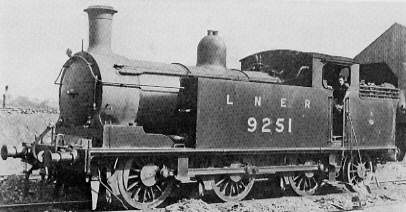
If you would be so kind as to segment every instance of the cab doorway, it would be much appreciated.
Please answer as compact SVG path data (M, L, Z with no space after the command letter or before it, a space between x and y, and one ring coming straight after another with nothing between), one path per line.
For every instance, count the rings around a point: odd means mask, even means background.
M341 140L343 137L343 130L345 103L344 99L349 88L351 79L349 66L335 63L326 63L323 67L323 87L329 90L332 94L330 103L331 118L332 116L331 127L331 134L333 140Z

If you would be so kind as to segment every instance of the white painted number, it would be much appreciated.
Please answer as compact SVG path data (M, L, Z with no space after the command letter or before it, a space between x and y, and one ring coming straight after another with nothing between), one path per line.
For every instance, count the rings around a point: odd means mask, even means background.
M265 118L261 121L263 122L262 131L262 132L266 132L270 133L271 131L271 129L270 128L266 128L270 126L271 122L270 118Z
M289 120L288 123L288 132L291 133L292 131L292 122L291 118L287 119Z
M272 121L270 118L266 117L262 119L262 125L261 132L264 133L270 133L272 132L271 128ZM284 121L285 123L285 118L277 118L275 124L275 131L278 133L283 133L285 130L285 126ZM248 121L248 129L247 127L248 132L255 132L258 126L258 123L255 117L249 117L247 123ZM287 129L288 133L292 133L292 120L293 119L289 118L287 120Z
M284 128L283 121L284 123L284 118L278 118L276 122L276 127L275 131L280 133L283 132Z
M248 120L248 131L250 132L254 132L256 130L257 126L257 122L255 118L254 117L250 117Z

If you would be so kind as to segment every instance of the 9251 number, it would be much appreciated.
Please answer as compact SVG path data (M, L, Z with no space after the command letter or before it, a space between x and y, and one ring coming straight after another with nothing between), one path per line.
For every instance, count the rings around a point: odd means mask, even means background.
M253 117L249 117L247 122L248 124L248 129L247 127L248 132L253 132L257 131L257 128L262 128L260 129L262 133L272 133L271 126L273 123L271 119L267 117L263 118L262 120L262 124L260 123L258 124L257 118ZM283 118L277 118L275 122L274 132L281 133L287 130L288 134L292 132L292 119L290 118L287 119Z

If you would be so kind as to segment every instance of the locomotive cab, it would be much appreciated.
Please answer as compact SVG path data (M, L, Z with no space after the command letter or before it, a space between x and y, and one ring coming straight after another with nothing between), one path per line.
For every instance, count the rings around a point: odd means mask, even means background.
M345 117L349 109L348 103L349 93L358 93L359 87L359 65L354 63L353 59L337 56L333 56L315 53L313 53L313 87L324 90L328 95L327 103L329 120L329 143L332 145L343 145L346 127L346 119ZM341 77L344 82L342 84L338 83Z
M396 107L398 100L399 90L394 86L396 81L389 77L377 79L372 79L370 72L371 67L363 65L361 66L350 59L343 60L340 56L337 60L330 60L326 59L316 62L319 70L315 72L313 76L322 78L317 82L313 81L313 86L317 86L330 92L329 98L331 111L331 143L336 144L341 146L350 145L380 146L385 145L394 148L394 133L396 113ZM343 93L337 94L336 89L338 80L341 76L347 84L347 90L343 97ZM341 98L342 98L342 111L338 111L336 106Z
M396 80L383 80L386 82L373 83L370 75L366 74L371 67L361 66L361 73L360 70L360 65L350 58L314 53L301 52L289 50L272 50L254 54L240 60L242 70L254 70L259 72L263 72L278 76L281 80L275 84L295 86L301 86L294 89L301 92L301 95L316 95L319 97L311 100L313 106L315 104L322 105L317 113L312 114L313 118L328 123L322 131L327 134L328 142L327 146L343 146L351 142L360 142L366 145L372 145L377 146L384 145L393 146L393 133L391 130L394 126L395 111L399 91L393 86L385 86L387 83L391 84ZM346 92L338 91L338 82L340 77L344 78L344 83L346 87ZM319 143L319 146L326 146L326 144ZM298 116L305 116L303 113ZM386 141L386 145L381 143Z

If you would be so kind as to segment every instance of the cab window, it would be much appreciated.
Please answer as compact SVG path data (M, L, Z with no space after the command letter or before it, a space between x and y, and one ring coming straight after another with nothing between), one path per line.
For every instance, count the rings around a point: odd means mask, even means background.
M351 75L350 68L351 67L342 65L340 64L328 63L324 65L322 72L322 84L325 89L332 89L337 86L339 85L339 80L340 76L344 78L345 83L350 84L351 80Z

